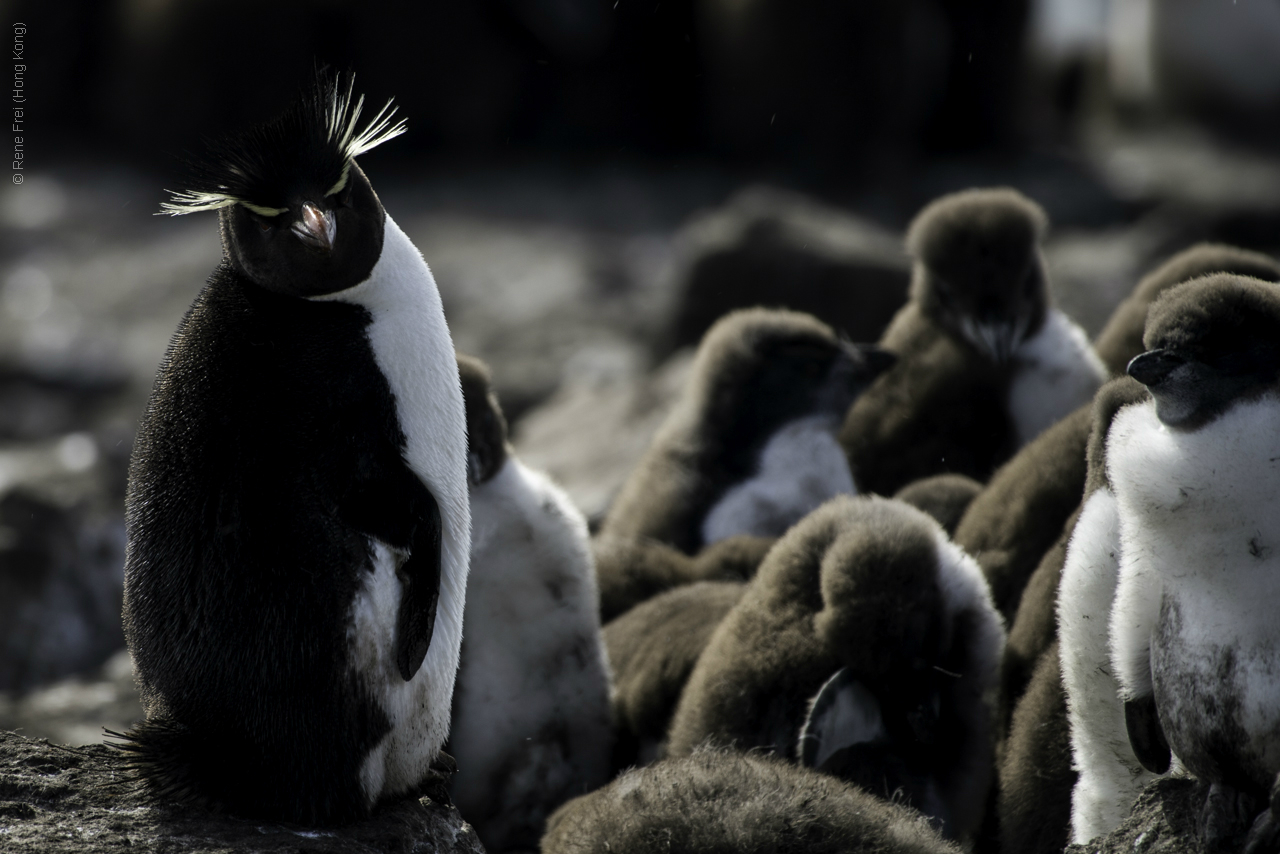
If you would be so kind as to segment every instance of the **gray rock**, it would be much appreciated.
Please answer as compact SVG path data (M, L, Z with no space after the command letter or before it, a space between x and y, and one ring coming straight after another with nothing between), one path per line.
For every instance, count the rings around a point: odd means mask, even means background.
M729 310L757 305L780 306L813 314L856 341L875 341L905 299L911 270L899 236L876 225L791 192L757 186L739 193L721 208L695 219L677 236L673 273L676 304L660 352L697 344L708 327Z
M0 732L0 847L12 854L72 854L125 851L136 852L395 852L467 852L484 854L479 840L454 807L410 798L384 806L369 820L338 828L316 828L235 818L188 805L156 803L125 764L125 755L104 745L73 748L27 739L12 733Z
M634 358L629 360L625 350L585 352L577 370L571 370L565 384L543 405L529 413L514 426L512 440L520 458L530 467L550 474L591 521L598 521L674 404L687 377L693 353L683 349L650 374L641 374Z
M25 463L36 470L45 465L44 455L54 456L44 481L4 493L0 500L0 690L24 689L97 666L124 644L121 621L124 545L123 513L95 506L95 502L77 489L77 472L94 452L90 438L74 433L43 453L0 453L0 465L9 464L10 471Z
M1201 784L1192 778L1165 777L1152 782L1138 798L1128 818L1112 833L1083 845L1068 845L1065 854L1197 854L1203 849L1196 834L1196 819L1204 797Z
M135 682L132 662L128 652L122 649L109 658L101 667L25 693L0 692L0 730L14 730L29 738L46 738L55 743L69 745L97 744L106 741L106 730L124 732L143 719L144 714Z

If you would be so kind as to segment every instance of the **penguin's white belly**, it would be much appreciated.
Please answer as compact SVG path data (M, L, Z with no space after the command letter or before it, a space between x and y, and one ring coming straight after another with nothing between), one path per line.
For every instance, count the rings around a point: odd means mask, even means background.
M453 781L453 796L463 815L476 824L486 845L536 844L540 823L562 801L607 782L611 742L608 670L599 629L598 600L585 520L563 492L542 476L510 457L496 476L472 490L474 529L463 648L450 746L460 768Z
M1008 406L1016 431L1019 445L1025 445L1054 423L1090 401L1107 376L1106 368L1091 346L1083 330L1058 309L1050 309L1040 330L1017 348L1013 357L1016 368L1009 391Z
M1186 767L1199 776L1229 782L1242 775L1265 789L1280 771L1280 640L1274 631L1253 633L1237 631L1228 621L1205 622L1216 615L1201 613L1195 597L1166 595L1153 641L1151 663L1156 702L1170 745Z
M781 536L793 524L833 496L840 494L857 494L845 454L835 437L836 420L828 416L810 416L787 423L773 435L762 450L756 474L726 491L703 520L702 532L704 545L743 534L771 537Z
M370 543L374 572L365 575L353 603L348 633L350 644L349 663L360 675L375 700L389 720L392 729L374 748L362 763L359 776L362 788L371 805L384 795L406 791L420 782L437 753L449 726L449 707L441 709L437 701L441 686L433 682L429 668L423 665L408 683L401 678L396 661L396 626L402 593L402 584L396 572L409 556L371 538Z
M1120 504L1122 528L1122 573L1147 573L1159 578L1159 616L1151 638L1150 660L1157 705L1172 749L1190 770L1203 774L1214 764L1235 763L1268 786L1280 768L1280 624L1276 617L1276 602L1280 601L1280 401L1269 396L1237 405L1207 425L1193 431L1170 430L1158 421L1152 402L1127 407L1116 416L1108 442L1108 470Z
M378 368L387 381L395 402L397 419L405 440L402 458L437 500L442 524L440 589L434 629L422 667L408 683L401 678L394 662L394 639L401 589L394 570L403 556L396 556L384 543L370 542L375 572L365 578L351 607L349 663L391 723L391 730L365 759L360 772L362 785L371 804L381 797L406 791L420 783L449 733L452 692L460 648L470 537L470 512L466 476L466 420L456 360L438 289L422 256L388 214L385 221L382 253L366 280L350 288L314 299L346 302L364 307L372 317L366 333Z

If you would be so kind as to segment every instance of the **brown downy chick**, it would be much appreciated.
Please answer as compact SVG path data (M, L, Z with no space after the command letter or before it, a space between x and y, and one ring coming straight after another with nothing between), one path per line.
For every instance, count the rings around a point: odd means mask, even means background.
M900 360L857 400L847 416L840 435L860 490L890 495L912 480L949 471L985 481L998 465L1052 424L1088 401L1106 374L1080 327L1052 306L1040 244L1048 222L1039 206L1013 189L968 190L937 199L918 215L908 231L906 246L914 261L911 301L900 311L880 342Z
M1095 349L1113 375L1123 375L1129 362L1144 351L1143 336L1148 310L1154 300L1166 290L1184 281L1214 273L1232 273L1280 283L1280 262L1267 255L1224 244L1200 243L1176 253L1142 278L1131 295L1118 306L1094 343Z
M668 755L686 755L703 742L769 750L860 784L887 798L903 799L939 821L951 838L970 838L980 822L992 771L991 707L1004 631L976 564L951 543L935 520L907 504L877 497L837 497L791 529L773 548L743 597L715 631L687 683L671 725Z
M724 316L704 337L680 400L612 504L601 527L601 536L649 537L692 555L711 543L737 535L776 537L832 495L853 492L854 484L835 434L849 405L894 359L873 345L854 345L840 339L829 327L809 315L772 309L747 309Z

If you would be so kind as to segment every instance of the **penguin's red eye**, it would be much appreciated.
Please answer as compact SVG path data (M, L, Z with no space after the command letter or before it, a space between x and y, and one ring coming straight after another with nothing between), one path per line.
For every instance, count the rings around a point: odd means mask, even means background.
M269 222L265 220L259 219L258 224L261 231L265 232L270 230L271 226Z

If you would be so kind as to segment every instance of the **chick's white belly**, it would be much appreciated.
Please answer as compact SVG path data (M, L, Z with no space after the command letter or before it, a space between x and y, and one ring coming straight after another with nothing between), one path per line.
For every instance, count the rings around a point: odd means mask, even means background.
M1165 595L1152 646L1151 661L1157 708L1172 750L1189 770L1203 778L1240 785L1250 781L1267 791L1280 769L1280 639L1273 630L1250 633L1245 625L1234 623L1224 614L1204 614L1191 598Z
M756 474L726 491L704 519L702 530L704 544L710 544L736 535L781 536L789 527L830 498L839 494L855 494L856 490L847 459L834 434L835 420L823 415L794 420L772 436L762 452Z

